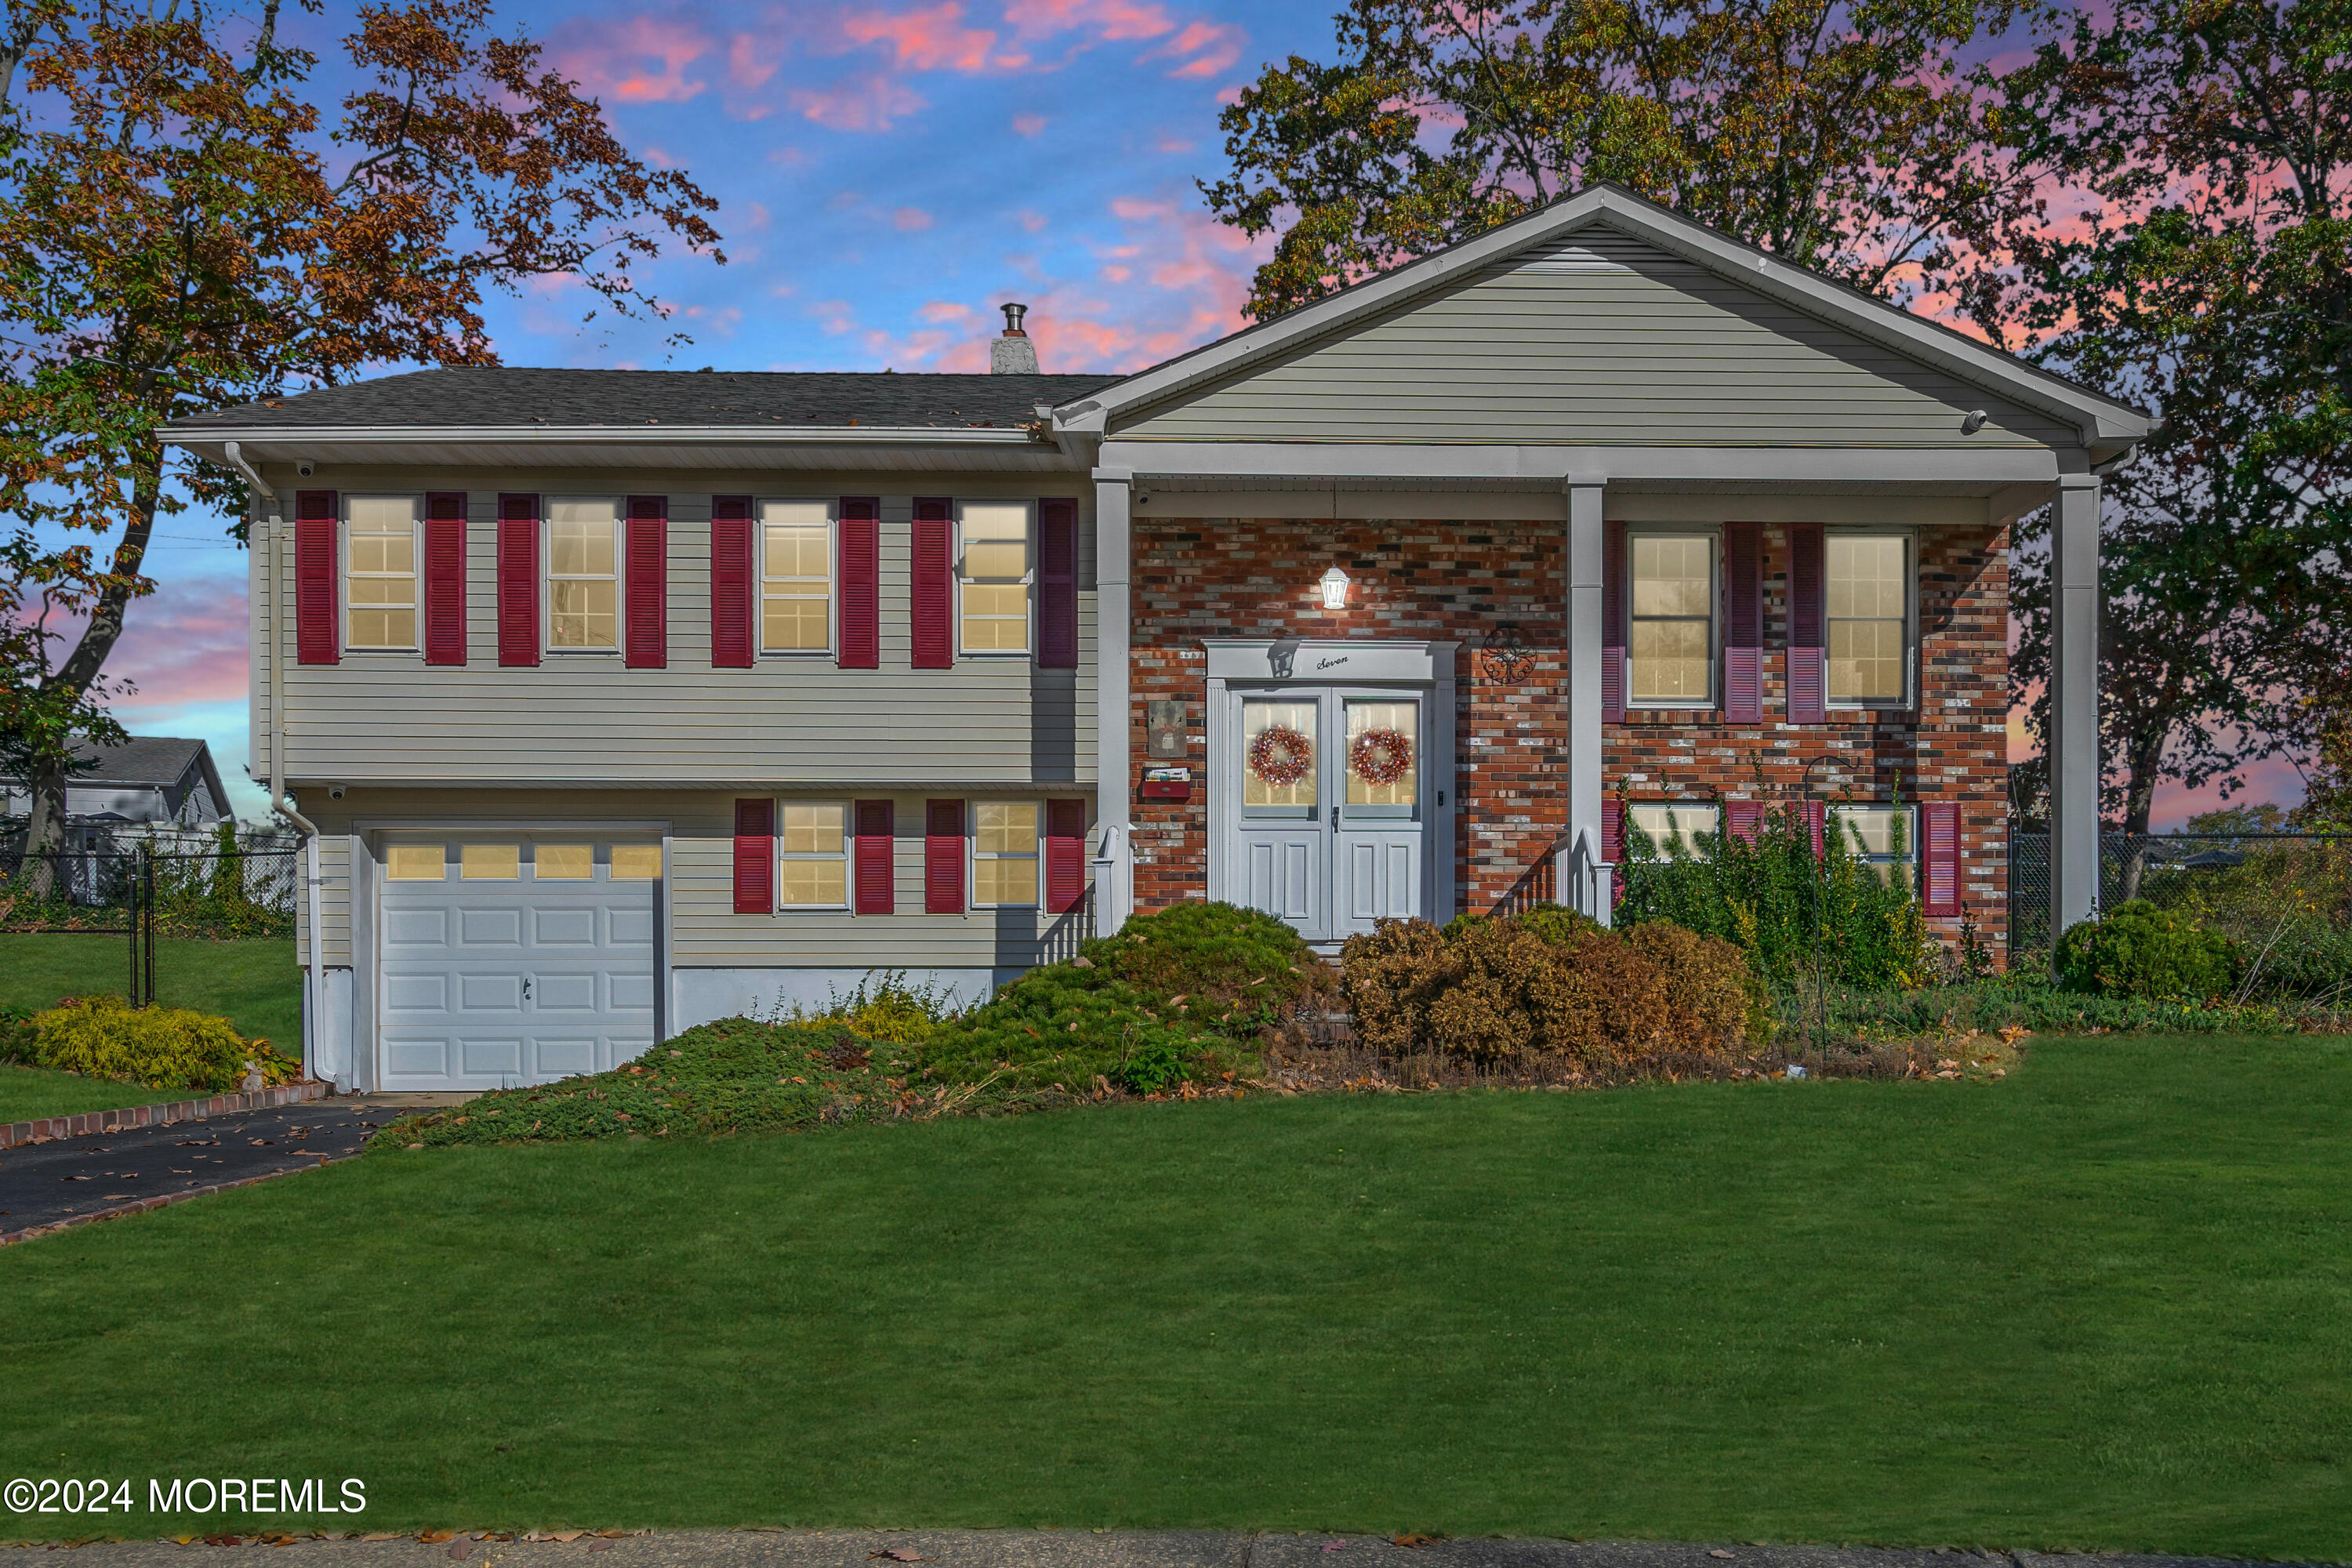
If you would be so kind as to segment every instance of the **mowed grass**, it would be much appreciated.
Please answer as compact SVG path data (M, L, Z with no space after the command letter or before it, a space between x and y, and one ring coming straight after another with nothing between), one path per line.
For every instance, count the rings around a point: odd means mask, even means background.
M199 1098L194 1091L149 1089L139 1086L86 1078L74 1074L0 1063L0 1124Z
M2004 1084L1825 1082L1160 1105L772 1138L398 1152L0 1251L0 1475L362 1477L369 1509L342 1527L726 1524L1185 1526L2101 1548L2346 1560L2352 1539L2352 1041L2198 1039L2043 1042ZM142 1513L122 1523L14 1521L20 1532L161 1534L174 1523Z

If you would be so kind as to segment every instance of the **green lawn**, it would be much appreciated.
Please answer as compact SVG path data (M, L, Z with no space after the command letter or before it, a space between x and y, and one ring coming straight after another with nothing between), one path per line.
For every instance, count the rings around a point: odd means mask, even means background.
M132 1085L0 1062L0 1124L199 1098L193 1090L152 1090Z
M2352 1559L2352 1040L2198 1038L2042 1043L2003 1084L1770 1083L1558 1094L1299 1099L1150 1106L755 1139L399 1152L0 1251L0 1476L352 1476L367 1482L365 1526L710 1523L1208 1526L1927 1543Z
M155 971L157 1001L168 1005L193 1008L227 1017L242 1036L264 1037L289 1055L299 1056L301 982L291 938L222 942L166 938L156 942ZM125 993L129 979L128 943L123 938L79 934L0 934L0 1006L38 1009L53 1005L60 996L97 992Z

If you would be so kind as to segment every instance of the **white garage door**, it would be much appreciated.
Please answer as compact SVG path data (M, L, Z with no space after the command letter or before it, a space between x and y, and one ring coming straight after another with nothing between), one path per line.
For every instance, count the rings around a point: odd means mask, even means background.
M387 1090L471 1089L538 1083L612 1068L642 1054L656 1041L656 900L662 869L659 841L549 833L542 835L386 835L383 853L380 1010L381 1088Z

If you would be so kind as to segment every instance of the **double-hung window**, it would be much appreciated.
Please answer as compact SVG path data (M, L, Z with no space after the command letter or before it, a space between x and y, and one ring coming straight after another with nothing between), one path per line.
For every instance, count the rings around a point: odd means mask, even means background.
M1712 534L1634 532L1630 538L1630 641L1627 662L1627 704L1633 707L1702 707L1713 704L1716 661L1716 540Z
M761 502L761 645L763 651L774 653L823 653L833 647L833 532L830 505L821 500L769 500Z
M1031 648L1030 614L1031 588L1034 576L1032 506L1025 502L966 501L961 506L958 582L961 650L966 654L1026 654Z
M416 497L354 495L349 500L346 547L347 622L345 646L350 648L413 650L418 647L418 500Z
M847 905L845 804L839 802L786 802L782 805L779 837L779 903L785 907L840 908Z
M551 651L615 651L618 647L618 552L619 507L613 499L554 499L548 507L548 647Z
M1038 901L1039 805L1034 802L981 802L973 803L973 903L975 907L1034 906Z
M1911 659L1909 652L1913 593L1909 538L1899 534L1831 531L1825 541L1827 697L1831 705L1901 707L1907 703Z
M1872 805L1832 805L1826 814L1831 828L1839 834L1847 849L1885 880L1909 882L1917 843L1913 808L1906 806Z
M1717 832L1721 809L1715 805L1653 804L1629 803L1627 813L1632 829L1644 834L1659 857L1668 856L1670 844L1679 842L1685 851L1695 856L1700 853L1700 837Z

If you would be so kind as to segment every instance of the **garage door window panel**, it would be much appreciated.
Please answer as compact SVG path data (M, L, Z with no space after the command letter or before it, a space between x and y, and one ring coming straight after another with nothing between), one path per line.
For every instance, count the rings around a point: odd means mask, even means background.
M519 880L520 876L520 846L517 843L466 843L461 849L461 879L467 880Z
M445 846L437 844L400 844L388 846L385 863L387 879L395 881L441 881L446 879L446 863Z
M540 881L593 880L594 872L594 845L586 843L540 843L533 846L533 879Z

